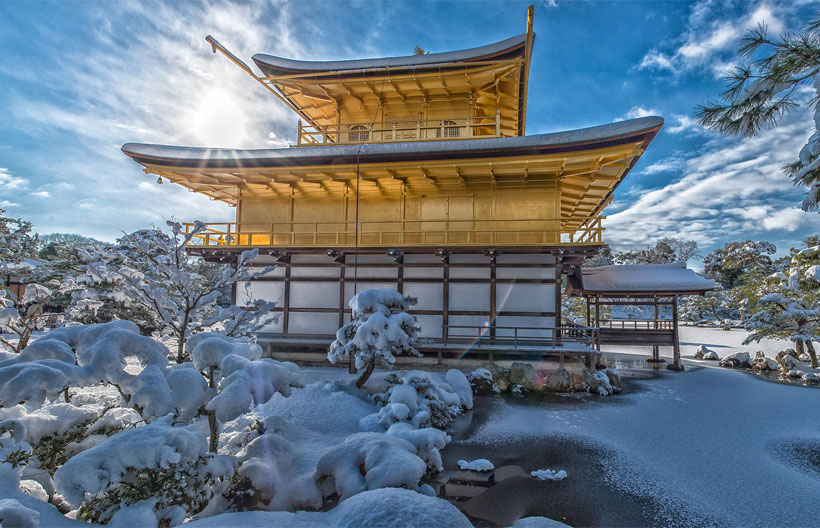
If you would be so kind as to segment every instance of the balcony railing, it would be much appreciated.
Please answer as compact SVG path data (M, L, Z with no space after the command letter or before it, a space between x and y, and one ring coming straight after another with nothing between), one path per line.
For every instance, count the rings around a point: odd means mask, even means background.
M189 245L212 247L238 246L243 247L352 247L356 245L358 236L358 245L364 247L463 246L542 246L565 245L595 245L603 243L601 217L594 217L576 229L561 228L559 219L471 220L385 220L360 222L357 233L355 222L333 222L211 223L205 224L205 229L192 238ZM193 229L194 223L185 223L187 234Z
M349 144L457 139L490 138L501 137L501 126L500 113L494 115L426 120L398 120L370 123L314 126L310 124L305 124L300 120L298 126L298 146L315 146L329 144Z

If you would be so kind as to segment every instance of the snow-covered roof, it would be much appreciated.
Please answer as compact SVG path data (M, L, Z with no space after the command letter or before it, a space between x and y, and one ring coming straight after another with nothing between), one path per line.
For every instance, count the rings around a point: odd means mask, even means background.
M430 67L457 62L466 62L490 59L505 55L512 51L524 46L526 39L526 33L502 41L487 45L469 49L449 52L407 56L350 60L328 61L306 61L289 59L265 54L256 54L251 58L266 75L271 76L306 73L345 71L358 71L375 70L387 68L411 68Z
M667 293L671 294L700 293L714 289L715 285L714 281L704 278L692 270L688 269L684 263L670 263L668 264L615 265L588 268L582 269L582 290L586 293L615 293L619 294L638 293Z
M647 141L651 139L663 123L663 118L651 116L587 128L544 134L516 137L484 139L336 145L312 147L265 149L228 149L131 143L124 144L121 151L143 165L161 164L174 167L220 168L355 163L358 153L362 162L400 161L403 157L419 161L428 158L472 158L478 156L512 156L549 153L555 151L564 151L592 144L596 148L644 139L635 136L651 134Z

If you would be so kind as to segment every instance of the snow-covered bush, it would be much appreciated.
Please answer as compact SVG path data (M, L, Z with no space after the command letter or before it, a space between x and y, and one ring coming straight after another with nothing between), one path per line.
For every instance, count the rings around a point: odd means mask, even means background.
M481 367L470 372L467 377L472 389L475 394L481 394L498 393L500 389L495 385L493 375L488 369Z
M416 304L417 300L389 288L364 290L350 299L349 305L352 310L351 322L345 325L337 331L335 340L330 347L327 359L333 364L353 358L357 370L365 369L355 384L359 387L363 386L377 365L389 368L395 363L395 356L402 354L420 356L416 347L419 331L415 317L408 312L410 306Z
M225 377L219 384L219 393L208 403L206 408L215 412L217 419L222 422L232 420L245 413L249 412L252 406L261 404L267 401L277 392L289 397L291 390L291 386L299 386L298 368L292 363L281 362L266 358L251 361L245 357L229 353L222 361L221 370Z
M413 370L399 373L392 373L385 377L388 387L385 391L373 395L373 400L385 407L378 414L383 425L400 421L406 421L418 427L426 426L446 429L458 415L466 409L472 408L472 396L466 376L456 370L450 370L456 374L450 375L458 380L457 374L462 378L458 394L450 384L436 381L429 372ZM399 418L405 413L404 408L408 409L405 418Z
M397 487L416 489L426 470L426 465L416 454L416 448L408 441L388 435L367 432L351 435L341 444L327 451L317 462L315 477L325 497L337 493L343 501L363 491L380 488Z
M567 476L567 472L564 470L540 469L542 470L536 470L531 472L531 476L540 480L559 481L565 479Z
M169 416L145 426L121 432L111 437L108 441L80 453L69 460L55 473L55 485L58 491L72 507L79 510L80 517L89 522L108 522L118 509L150 504L156 520L178 525L187 517L201 510L225 482L234 475L234 463L232 457L207 453L207 438L194 428L174 426Z

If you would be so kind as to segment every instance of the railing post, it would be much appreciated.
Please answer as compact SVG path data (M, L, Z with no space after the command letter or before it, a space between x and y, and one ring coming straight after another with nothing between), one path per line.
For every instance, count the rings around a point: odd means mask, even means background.
M495 121L496 128L496 137L500 137L501 133L500 126L500 108L496 108L496 123Z
M328 139L328 125L323 125L322 129L323 131L323 143L327 143Z
M300 118L298 121L297 146L302 144L302 122Z

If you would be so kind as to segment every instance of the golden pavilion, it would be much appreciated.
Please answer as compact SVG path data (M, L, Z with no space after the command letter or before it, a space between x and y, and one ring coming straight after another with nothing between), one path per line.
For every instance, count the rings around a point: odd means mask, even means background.
M188 251L226 263L248 248L260 248L259 265L279 264L273 274L252 284L254 296L276 301L282 317L259 338L275 350L325 350L338 328L350 318L349 299L358 290L387 286L420 299L413 310L429 343L425 347L440 360L467 355L542 354L549 352L588 353L596 337L582 328L561 325L561 274L574 268L603 245L602 210L663 125L660 117L645 117L591 128L526 136L528 82L534 39L531 8L525 33L497 43L461 51L374 59L309 62L261 54L252 56L261 76L209 35L208 43L242 68L296 114L296 143L288 148L246 150L126 144L121 149L148 173L236 207L235 222L210 224L194 240Z

